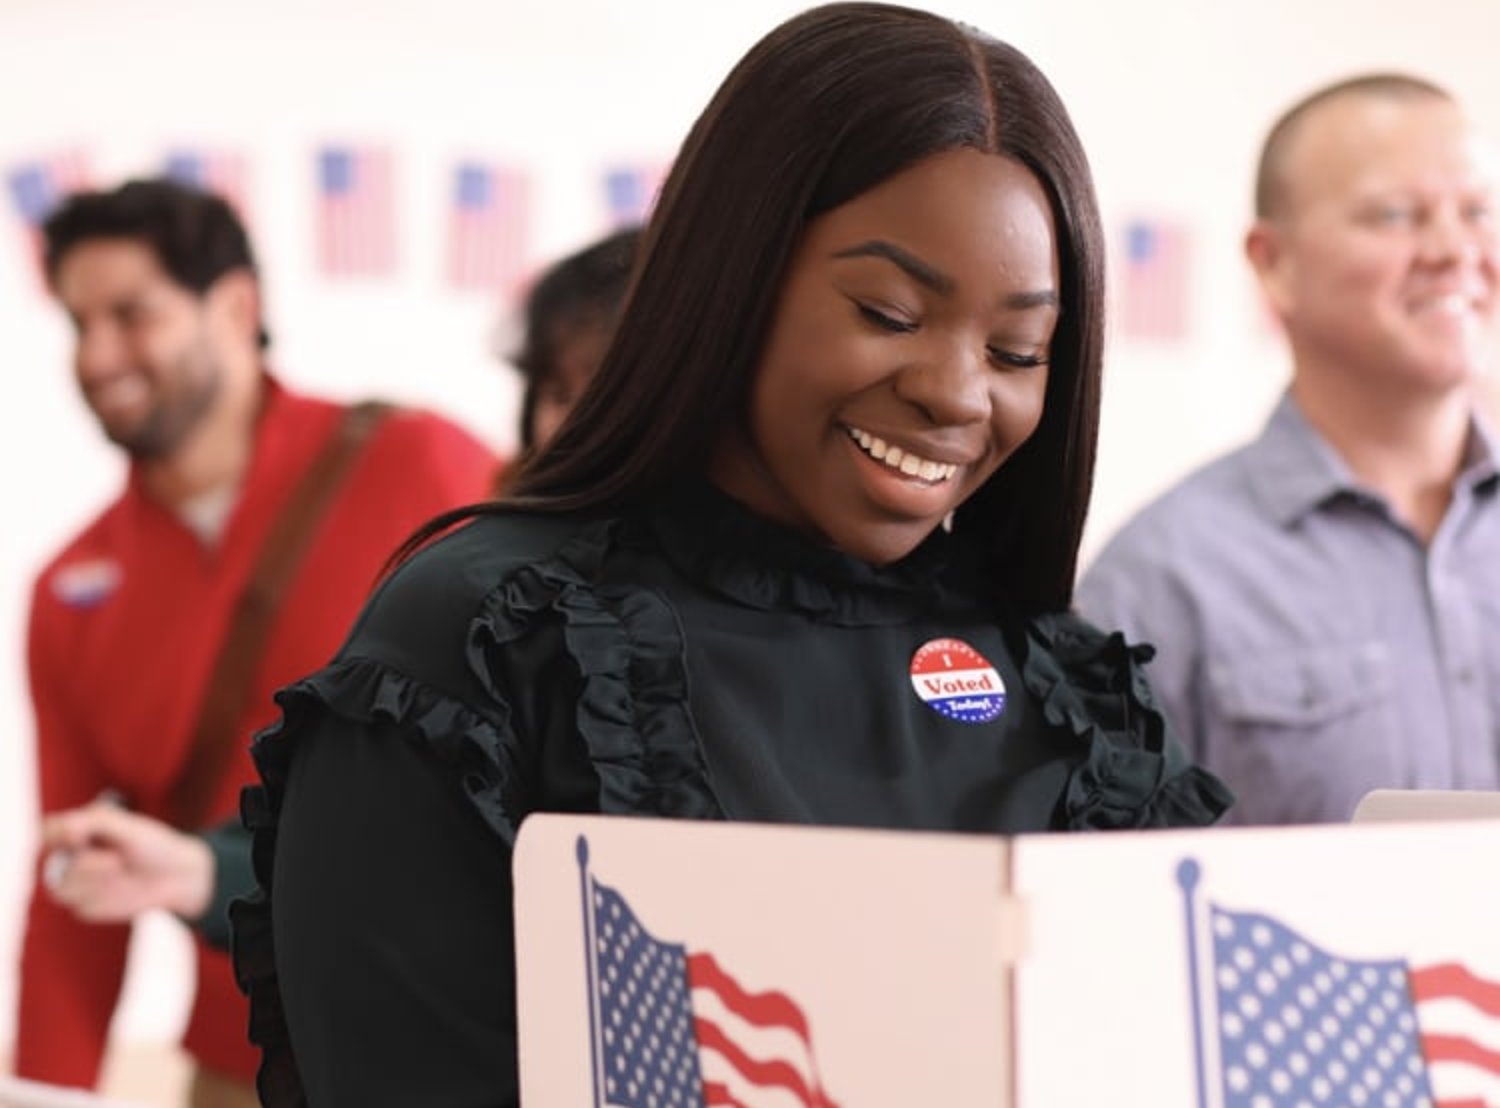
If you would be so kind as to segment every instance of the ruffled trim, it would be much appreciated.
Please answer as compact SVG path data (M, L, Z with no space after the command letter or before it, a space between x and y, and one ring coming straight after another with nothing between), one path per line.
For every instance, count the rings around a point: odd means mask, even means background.
M492 672L491 655L505 645L526 635L547 612L560 614L566 650L579 669L582 685L576 709L576 728L599 779L599 811L606 813L705 819L724 819L709 779L689 711L683 643L675 615L663 596L632 584L611 589L605 564L621 524L606 520L583 529L547 560L522 567L490 592L470 626L467 657L470 670L497 701L505 697Z
M1154 701L1142 667L1154 656L1154 648L1145 644L1130 645L1119 632L1107 634L1071 615L1050 615L1030 622L1020 654L1023 683L1039 700L1045 720L1081 746L1086 756L1071 772L1054 818L1056 829L1081 830L1212 825L1231 805L1234 797L1218 778L1189 763Z
M755 514L705 480L675 488L651 516L649 527L667 558L690 579L745 606L761 610L795 611L828 623L850 626L898 624L931 612L944 594L955 555L953 538L940 528L909 556L888 566L876 566L807 540L804 536Z
M508 843L513 843L517 827L507 811L504 793L517 778L512 763L513 746L503 709L488 717L376 661L347 657L276 694L283 718L257 736L251 754L263 781L242 793L241 816L253 835L253 864L259 890L231 904L234 967L239 986L250 999L250 1039L264 1051L256 1086L264 1103L279 1108L302 1108L307 1102L289 1041L276 967L270 905L264 891L272 887L278 816L298 734L304 721L323 710L363 723L385 722L399 725L461 771L463 787L484 820Z

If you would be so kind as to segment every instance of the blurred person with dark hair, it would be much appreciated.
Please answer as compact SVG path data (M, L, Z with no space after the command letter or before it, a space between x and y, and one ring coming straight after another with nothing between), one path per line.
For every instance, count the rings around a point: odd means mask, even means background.
M424 412L340 404L297 394L269 373L258 271L244 227L221 197L163 180L136 180L112 190L70 196L45 223L45 260L50 289L74 326L74 372L86 406L129 465L124 491L45 566L33 587L28 649L42 812L72 809L106 793L140 813L178 826L201 827L233 813L249 771L247 737L273 717L272 690L325 661L337 648L381 566L411 528L437 511L483 498L496 470L493 455L458 426ZM82 923L37 882L23 944L16 1067L22 1076L82 1087L96 1083L121 982L130 929ZM246 1007L222 954L199 944L197 988L183 1043L196 1062L191 1095L194 1106L251 1104L254 1055L245 1041ZM82 857L51 851L44 866L48 880L61 885Z
M198 929L209 943L227 951L230 939L227 906L233 898L253 890L249 835L237 818L203 832L179 831L164 821L105 802L53 814L43 822L43 850L67 852L73 863L59 872L50 888L53 898L87 922L122 922L154 908L171 912ZM640 228L626 228L569 255L547 268L530 290L523 307L525 329L521 349L512 359L525 380L520 432L524 458L545 445L596 372L627 289L641 236ZM502 476L517 472L513 464Z
M1500 789L1500 464L1496 438L1476 407L1476 386L1495 368L1500 228L1495 157L1449 92L1419 77L1381 73L1355 77L1317 90L1288 110L1269 131L1261 153L1246 254L1287 337L1292 363L1290 385L1256 440L1196 471L1140 512L1106 545L1078 586L1079 611L1157 645L1151 676L1165 711L1197 759L1225 779L1240 797L1231 818L1247 824L1347 821L1363 795L1376 788Z
M543 811L1001 833L1211 824L1230 801L1221 784L1183 759L1126 644L1067 614L1095 451L1103 328L1103 238L1088 162L1065 108L1045 76L1015 48L935 14L879 3L815 7L772 30L739 61L689 132L649 224L629 292L599 372L551 439L525 464L499 503L434 519L373 597L337 660L279 693L283 718L255 740L262 785L245 794L259 890L232 906L237 972L253 999L252 1036L266 1051L258 1088L271 1108L515 1105L518 1092L511 855L522 821ZM942 703L913 673L928 664L965 669L967 693Z
M513 360L525 380L520 425L523 460L550 439L590 382L604 356L638 253L643 230L628 226L557 261L542 274L529 291L523 308L524 339Z

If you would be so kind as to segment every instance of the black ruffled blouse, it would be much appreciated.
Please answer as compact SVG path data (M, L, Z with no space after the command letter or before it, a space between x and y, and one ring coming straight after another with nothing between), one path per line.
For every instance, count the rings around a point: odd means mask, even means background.
M515 1103L516 1087L509 856L519 821L538 810L999 833L1212 824L1231 800L1219 781L1183 760L1140 670L1150 651L1063 614L1023 622L1005 617L1005 581L986 580L960 541L941 531L899 564L874 568L766 522L708 486L694 486L630 517L585 519L508 513L484 517L421 552L382 587L332 664L279 694L283 720L258 737L253 753L264 783L245 797L260 893L234 907L236 969L252 1000L252 1037L265 1048L261 1091L267 1105L487 1105ZM990 671L972 697L943 684L940 657L967 678Z

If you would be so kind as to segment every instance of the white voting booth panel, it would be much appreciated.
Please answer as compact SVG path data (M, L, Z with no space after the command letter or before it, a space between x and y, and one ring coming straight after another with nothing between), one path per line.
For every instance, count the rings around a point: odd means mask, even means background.
M516 860L522 1103L553 1106L676 1105L1005 1108L1500 1108L1500 821L1031 836L1004 838L592 818L534 817L524 825ZM678 1069L662 1078L661 1050L670 1041Z
M699 1087L722 1087L725 1104L867 1108L1004 1103L1007 1003L1003 920L1006 847L1004 839L591 817L532 816L523 825L515 857L518 995L522 1099L527 1106L705 1105ZM579 843L586 843L586 873L579 863Z
M1012 886L1026 917L1028 942L1015 973L1016 1102L1026 1108L1103 1104L1160 1108L1496 1108L1500 1099L1500 821L1037 837L1014 840Z

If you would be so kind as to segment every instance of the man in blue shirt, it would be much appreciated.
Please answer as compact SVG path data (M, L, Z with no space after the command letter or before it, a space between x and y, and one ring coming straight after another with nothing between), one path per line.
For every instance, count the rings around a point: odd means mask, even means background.
M1442 89L1411 76L1379 74L1347 80L1310 95L1281 117L1263 145L1247 254L1291 346L1291 385L1257 440L1195 472L1124 526L1084 575L1075 598L1083 615L1159 646L1149 674L1164 709L1197 761L1223 777L1239 797L1230 821L1264 824L1347 820L1363 793L1378 787L1495 789L1500 785L1500 485L1495 441L1475 416L1475 383L1492 361L1497 319L1497 204L1494 171L1455 100Z

